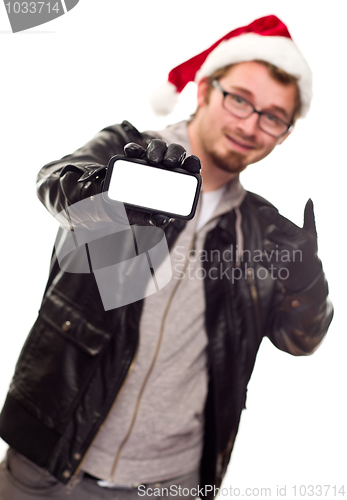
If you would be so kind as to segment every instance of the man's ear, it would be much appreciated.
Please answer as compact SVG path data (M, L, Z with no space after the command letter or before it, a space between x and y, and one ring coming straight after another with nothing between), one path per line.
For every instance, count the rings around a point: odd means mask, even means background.
M203 107L207 103L206 98L209 87L209 85L208 78L204 77L198 83L197 99L198 105L199 107Z

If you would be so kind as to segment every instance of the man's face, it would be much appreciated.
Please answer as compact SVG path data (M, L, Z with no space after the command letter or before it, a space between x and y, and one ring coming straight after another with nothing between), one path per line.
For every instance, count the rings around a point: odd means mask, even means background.
M268 155L276 145L282 142L286 137L276 138L261 130L258 126L258 114L254 113L246 119L237 118L223 108L223 94L217 89L213 88L207 100L206 95L208 85L206 81L201 81L199 85L198 96L199 109L197 130L200 143L204 149L205 154L210 158L215 166L231 173L238 173L245 169L247 165L257 162ZM291 122L295 110L296 88L295 84L284 85L274 80L265 65L252 61L235 64L219 81L223 90L236 94L252 103L258 111L267 111L287 122Z

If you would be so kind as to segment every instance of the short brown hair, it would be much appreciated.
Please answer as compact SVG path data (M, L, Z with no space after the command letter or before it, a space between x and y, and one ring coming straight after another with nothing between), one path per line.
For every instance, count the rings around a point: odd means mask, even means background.
M298 85L298 78L288 73L274 65L266 61L260 60L254 60L263 65L267 68L269 72L271 77L276 81L286 86L294 83L296 87L295 106L293 120L293 124L300 117L302 104L301 103L300 93ZM218 80L224 76L230 69L230 68L239 63L234 63L236 64L231 64L218 69L213 73L207 79L209 86L206 95L206 102L208 102L210 94L213 88L214 88L212 84L213 80ZM196 114L197 110L191 117L193 119Z

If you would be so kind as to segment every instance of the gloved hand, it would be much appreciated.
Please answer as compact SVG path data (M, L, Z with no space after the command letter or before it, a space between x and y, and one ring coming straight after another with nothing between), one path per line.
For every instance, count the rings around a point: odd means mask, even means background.
M161 164L167 167L175 168L177 167L185 169L190 172L195 173L199 173L201 169L201 163L198 157L194 155L186 157L186 151L181 145L173 143L168 146L163 140L157 139L153 139L146 149L135 143L129 143L125 145L124 150L125 155L131 158L138 158L145 159L150 165L157 165ZM171 220L168 216L156 213L152 214L130 209L126 209L127 214L130 224L145 225L152 225L163 229L169 224Z
M304 214L304 223L302 229L281 215L275 208L269 207L261 207L259 212L270 224L265 232L264 249L265 255L263 261L272 271L275 277L281 281L286 289L292 292L297 292L303 290L315 280L322 270L322 265L320 260L317 255L317 235L313 207L313 203L310 198L306 204Z

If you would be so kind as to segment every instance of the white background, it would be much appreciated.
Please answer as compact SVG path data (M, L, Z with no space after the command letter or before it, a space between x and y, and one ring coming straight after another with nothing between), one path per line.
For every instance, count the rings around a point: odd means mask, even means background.
M275 498L277 485L287 485L287 497L292 496L291 485L326 484L341 486L346 479L346 331L345 320L346 256L344 189L346 161L346 125L345 14L342 1L333 0L329 2L263 0L203 2L199 0L154 1L81 0L72 11L56 20L23 33L12 34L4 6L0 4L1 96L1 275L0 405L4 400L18 354L38 311L47 275L57 224L37 199L35 193L35 177L42 165L77 149L103 127L127 119L140 129L160 129L166 124L186 117L195 109L195 85L191 84L183 94L176 112L166 119L155 119L147 102L149 93L165 80L170 69L208 47L231 29L247 24L258 17L273 13L287 23L293 37L310 63L314 76L314 98L309 116L298 123L291 137L262 162L248 167L241 179L245 187L260 194L275 204L286 217L301 225L304 205L309 196L314 200L319 240L319 253L329 280L335 315L329 334L317 352L311 357L296 358L277 350L268 341L262 344L249 388L248 402L224 485L238 487L270 487ZM0 440L0 456L7 446Z

